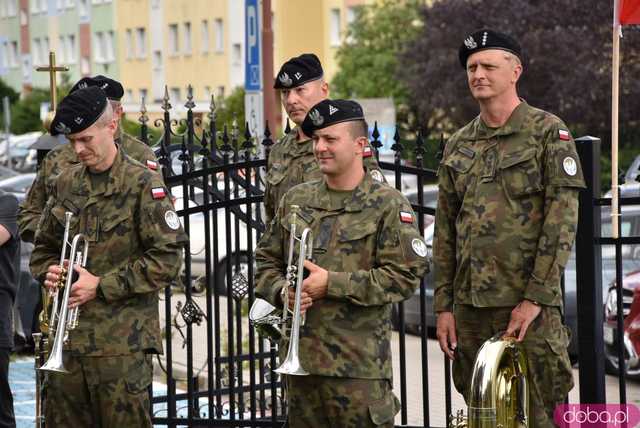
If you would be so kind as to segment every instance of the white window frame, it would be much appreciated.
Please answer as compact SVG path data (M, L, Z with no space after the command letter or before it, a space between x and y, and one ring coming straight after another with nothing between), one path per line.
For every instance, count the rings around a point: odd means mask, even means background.
M67 41L67 53L68 63L71 64L75 64L77 63L76 40L76 35L74 34L69 34L66 39Z
M169 30L168 34L169 40L168 39L169 56L176 56L180 53L179 32L178 23L169 24Z
M222 18L216 18L214 22L214 26L215 44L214 48L216 53L224 53L224 22Z
M339 8L332 8L329 12L329 42L331 47L336 47L340 46L341 40L341 12Z
M131 28L127 28L125 32L125 57L128 61L134 58L135 45L134 44L133 31Z
M206 54L209 52L210 48L210 40L209 21L205 19L201 21L201 53Z
M183 41L184 39L183 48L183 54L186 55L191 55L192 53L192 32L191 23L189 22L184 22L183 25Z
M135 32L135 36L136 54L137 58L142 59L146 58L147 53L146 40L146 31L144 27L138 27Z

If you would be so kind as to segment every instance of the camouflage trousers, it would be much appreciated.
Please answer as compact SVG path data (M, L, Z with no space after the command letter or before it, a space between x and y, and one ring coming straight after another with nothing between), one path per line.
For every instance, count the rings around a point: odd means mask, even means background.
M70 373L66 374L48 372L45 381L45 417L47 427L52 428L60 427L123 428L151 427L149 394L148 389L152 379L152 368L151 355L139 353L129 355L100 357L86 357L70 356L65 353L63 358L65 367Z
M345 428L394 427L394 417L400 408L399 402L392 391L390 382L385 379L365 379L343 378L312 375L308 376L287 376L288 400L288 423L290 428Z
M556 406L563 403L566 396L573 386L573 376L567 349L569 342L569 330L562 325L560 310L556 307L543 306L541 312L529 327L522 343L527 355L530 384L530 412L531 428L554 427L553 413ZM485 341L497 333L505 331L509 321L512 308L477 308L467 305L455 305L454 310L457 338L457 346L453 368L453 379L457 390L464 395L468 404L469 383L477 351Z

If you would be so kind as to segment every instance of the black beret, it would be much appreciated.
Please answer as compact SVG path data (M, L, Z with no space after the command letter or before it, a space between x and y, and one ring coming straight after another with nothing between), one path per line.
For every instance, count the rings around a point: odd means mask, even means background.
M51 122L50 131L51 135L65 134L65 135L78 133L88 128L95 123L105 110L108 102L104 92L98 87L93 86L74 91L68 95L58 104L53 121Z
M364 115L362 107L356 102L351 100L343 100L339 99L335 100L325 99L312 107L307 114L301 126L303 133L308 136L312 136L314 131L328 127L338 123L352 121L364 120Z
M497 49L510 52L518 57L521 61L523 60L521 47L517 41L509 35L489 29L482 29L467 36L459 49L459 59L462 67L466 69L468 57L477 52L489 49Z
M308 82L319 79L323 76L323 71L322 66L318 58L315 54L302 54L302 55L292 58L283 64L275 79L274 86L275 89L287 89L296 87Z
M92 77L85 77L81 79L71 88L70 93L82 88L91 87L100 87L105 93L108 99L118 101L120 101L124 94L123 86L117 81L101 75L99 75Z

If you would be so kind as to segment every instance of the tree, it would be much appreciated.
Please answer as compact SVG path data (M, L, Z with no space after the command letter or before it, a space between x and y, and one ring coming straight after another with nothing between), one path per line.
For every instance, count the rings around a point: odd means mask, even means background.
M49 91L44 89L36 88L31 91L28 95L13 105L12 110L11 132L15 134L21 134L33 131L44 131L42 122L40 118L40 109L41 103L49 101L50 99Z
M0 113L3 113L3 105L2 101L6 95L8 96L10 105L14 104L19 98L19 94L8 85L0 78Z
M554 113L561 117L573 131L574 135L588 134L595 135L609 143L611 100L611 42L612 2L590 2L588 6L582 0L560 0L552 2L540 0L441 0L422 10L423 27L420 35L408 44L400 55L402 66L400 77L414 96L411 100L412 106L421 120L435 133L454 131L477 115L478 108L468 91L466 76L459 63L457 53L463 37L473 31L485 27L495 28L510 34L519 40L525 52L524 73L518 85L519 94L531 104ZM622 42L621 95L621 124L628 136L640 127L636 113L640 110L640 82L636 79L640 71L640 32L632 27L625 27L625 36Z
M424 2L417 0L380 0L374 3L356 8L355 20L350 24L344 43L338 50L336 56L339 70L331 81L332 97L361 98L392 97L397 106L406 103L409 95L405 82L394 78L399 65L399 59L396 53L420 31L420 6Z

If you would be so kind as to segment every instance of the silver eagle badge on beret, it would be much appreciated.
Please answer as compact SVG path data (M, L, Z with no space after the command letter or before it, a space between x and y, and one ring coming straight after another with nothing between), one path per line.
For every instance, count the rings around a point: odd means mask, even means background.
M469 50L477 48L478 45L477 44L473 37L474 36L469 36L468 38L464 40L464 44Z
M324 119L323 117L317 109L313 110L309 112L309 117L314 125L316 126L320 126L324 123Z
M55 126L55 130L63 134L69 134L71 131L71 129L65 124L61 122L60 122Z
M291 86L293 82L292 80L286 72L283 72L278 78L282 85L286 87L287 87Z

